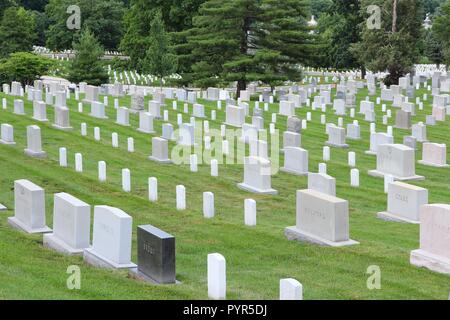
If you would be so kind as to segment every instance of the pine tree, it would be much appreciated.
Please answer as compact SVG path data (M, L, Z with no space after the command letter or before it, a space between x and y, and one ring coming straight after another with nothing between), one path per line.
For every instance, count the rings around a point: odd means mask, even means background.
M13 6L5 9L0 26L0 38L2 42L0 46L0 58L5 57L14 52L27 51L31 51L34 42L37 38L34 16L31 12L24 9Z
M361 39L361 30L364 19L360 11L360 0L333 0L326 16L319 20L319 28L323 36L326 40L327 49L325 50L327 54L325 66L340 69L348 69L361 68L365 73L363 61L359 61L357 56L351 50L351 45L358 43Z
M440 64L444 63L445 61L444 50L443 43L437 37L435 33L431 30L427 30L426 32L425 39L425 50L424 52L427 58L439 68Z
M101 60L104 53L104 50L99 43L93 34L88 28L82 31L79 41L73 44L75 52L75 57L72 61L69 70L69 80L75 83L84 82L93 85L99 85L107 83L109 78Z
M201 6L198 16L194 18L194 28L190 30L187 36L188 46L192 51L189 57L194 63L190 71L182 76L194 79L194 84L204 88L232 82L237 82L237 94L239 98L241 90L245 90L249 81L262 81L272 86L285 80L297 80L302 77L297 65L305 61L312 48L311 36L307 34L308 30L306 26L307 5L305 1L293 0L278 1L268 0L231 0L226 2L218 0L209 0Z
M125 15L124 23L126 32L121 42L120 48L125 53L131 57L131 65L139 71L142 71L143 63L146 51L141 48L146 48L150 45L149 41L150 31L149 27L156 13L160 11L162 15L162 19L167 32L181 32L192 27L192 18L198 11L199 6L206 0L132 0L130 8ZM185 43L186 37L176 37L176 43L181 45Z
M443 46L445 59L447 66L447 71L450 65L450 0L447 0L440 8L438 16L434 20L433 24L432 31L441 42Z
M254 32L256 20L259 15L258 1L250 0L232 0L228 1L216 0L209 0L201 6L198 16L194 18L194 26L188 37L188 42L192 49L191 57L194 62L191 71L191 77L195 76L194 84L204 88L221 84L226 82L237 81L237 95L239 96L241 90L245 90L248 81L255 80L255 64L254 57L257 46L255 42L255 38L251 36Z
M302 79L302 75L299 66L300 63L307 64L310 60L315 49L314 38L309 32L310 30L306 23L309 16L309 2L304 0L262 0L261 7L263 11L261 15L261 23L258 24L258 29L255 36L258 37L261 50L256 53L256 60L262 63L263 69L258 79L274 87L282 81L298 81Z
M169 37L166 32L162 19L161 12L158 12L153 19L151 26L151 34L149 38L150 47L147 50L143 68L145 72L149 73L155 76L159 77L162 91L163 79L168 76L173 74L177 68L177 58L172 52L169 41Z
M362 41L352 47L361 61L365 61L367 68L374 72L387 70L389 74L384 80L386 85L398 84L399 78L412 70L413 65L419 61L422 42L422 19L423 11L421 0L383 1L385 0L363 0L361 8L363 15L367 16L367 7L370 5L378 5L381 9L381 29L369 29L365 25L362 34Z

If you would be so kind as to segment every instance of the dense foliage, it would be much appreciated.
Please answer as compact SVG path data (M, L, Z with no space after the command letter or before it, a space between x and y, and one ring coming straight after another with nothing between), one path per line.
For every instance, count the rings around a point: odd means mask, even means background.
M387 1L381 0L362 0L361 10L363 15L368 19L367 7L371 5L378 5L381 9L381 28L369 29L365 23L361 35L361 41L353 45L354 53L358 56L360 61L364 61L367 68L373 71L388 71L389 75L385 79L386 85L398 84L398 79L412 70L413 65L420 59L422 32L422 16L423 10L420 0ZM396 13L396 19L394 19L394 13Z
M76 83L83 82L93 85L99 85L107 83L109 77L103 64L100 59L103 56L104 50L94 35L89 29L85 29L82 33L78 41L73 44L74 49L76 53L75 57L71 62L69 69L69 80Z
M11 54L9 58L0 61L0 83L10 83L13 81L17 81L22 83L22 85L30 85L42 75L49 71L53 63L51 60L26 52L18 52Z
M45 12L49 19L49 25L46 34L46 43L49 48L53 50L62 50L72 48L72 43L78 39L83 28L89 28L98 39L104 48L108 50L113 50L117 49L122 38L123 34L123 17L125 10L122 1L116 0L50 0ZM81 30L75 29L72 30L67 27L67 21L72 14L67 13L67 8L72 5L79 5L81 16Z
M302 80L301 65L342 70L355 69L386 72L390 74L385 80L387 84L397 83L399 77L411 71L414 63L427 62L438 64L450 64L450 0L250 0L53 0L1 0L0 5L0 36L2 43L0 50L0 58L19 51L31 51L33 45L44 46L56 51L74 48L73 43L79 43L82 31L88 28L104 50L119 51L128 56L129 60L111 61L114 69L151 73L159 78L163 78L174 72L182 76L175 79L178 85L203 87L236 85L238 95L251 81L258 81L272 87L288 81ZM371 4L381 7L381 29L371 29L366 26L370 15L367 10ZM67 22L74 14L67 9L75 4L80 7L80 29L68 28ZM427 13L433 25L431 29L425 30L422 25ZM89 61L98 61L100 56L97 51L92 51ZM313 14L318 26L307 26ZM81 76L84 69L77 72L72 67L72 75Z
M37 37L35 30L35 21L34 16L31 12L19 7L12 6L5 10L0 24L0 37L1 41L0 50L0 58L5 57L12 53L22 51L30 51Z

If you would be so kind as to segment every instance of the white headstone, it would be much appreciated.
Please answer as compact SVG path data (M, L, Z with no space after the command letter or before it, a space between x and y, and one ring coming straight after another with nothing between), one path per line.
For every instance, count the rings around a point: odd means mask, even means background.
M226 263L225 259L222 255L218 253L208 254L207 270L208 280L208 298L216 300L222 300L226 299Z
M423 143L422 148L422 160L419 161L419 163L424 165L443 168L447 168L450 167L447 163L446 157L447 155L447 151L446 144L430 143Z
M14 183L14 207L15 213L14 217L8 217L8 223L13 227L22 230L28 233L44 233L51 232L51 229L46 226L45 205L45 190L28 180L16 180Z
M286 147L284 150L285 153L284 158L284 166L279 170L290 173L297 175L308 175L308 151L304 149L295 147Z
M27 126L27 147L25 150L25 154L32 157L43 158L47 156L46 151L45 153L42 149L41 134L41 130L38 126L34 125L29 125L31 126Z
M102 182L106 181L107 176L106 173L106 162L104 161L99 161L98 164L98 178L100 182Z
M133 268L137 266L131 262L132 228L132 217L119 209L107 206L94 206L94 213L93 238L92 248L85 249L84 254L84 260L88 263L99 267L119 269L122 268Z
M59 165L62 167L67 167L67 149L63 147L62 147L60 148L59 149Z
M388 184L387 211L378 213L378 217L379 217L385 220L420 224L420 206L428 204L428 190L423 188L396 181Z
M415 174L415 150L404 145L398 144L383 144L378 147L377 158L377 170L369 170L369 175L380 177L390 174L397 180L403 181L406 180L421 180L425 178Z
M151 134L155 133L153 126L153 120L154 118L150 113L146 112L139 112L139 128L136 130L143 133Z
M245 199L244 206L244 219L245 225L250 226L256 226L256 218L257 220L256 213L256 201L252 199Z
M214 194L211 192L204 192L203 195L203 214L205 218L213 218L215 214L214 201Z
M260 157L251 156L244 158L244 182L237 185L239 188L250 192L265 194L277 194L276 190L272 189L271 184L271 165L270 161Z
M131 177L130 170L128 169L122 169L122 190L126 192L130 192L131 190Z
M53 233L45 234L43 238L44 246L49 247L66 254L82 254L84 250L90 246L90 216L91 206L67 193L59 193L54 195L53 229Z
M149 197L149 201L154 202L156 202L158 199L158 183L157 178L153 177L152 177L148 179Z
M172 163L172 162L169 157L168 152L168 140L158 137L153 137L152 140L152 155L148 158L151 160L156 161L162 163Z
M289 279L281 279L280 282L280 300L303 300L303 288L301 284L297 280L288 278Z
M337 247L357 244L359 243L349 238L349 220L348 201L338 198L313 190L297 190L297 226L285 228L285 236L290 240L306 241L322 245Z
M425 267L433 271L449 275L450 271L450 205L446 204L432 204L428 205L425 205L420 208L420 248L411 252L410 259L411 264L421 267Z
M1 125L1 129L0 144L13 145L17 144L14 141L14 130L13 126L5 123L4 123L2 124Z
M181 211L186 209L186 194L185 187L182 185L177 185L176 188L176 204L177 210Z

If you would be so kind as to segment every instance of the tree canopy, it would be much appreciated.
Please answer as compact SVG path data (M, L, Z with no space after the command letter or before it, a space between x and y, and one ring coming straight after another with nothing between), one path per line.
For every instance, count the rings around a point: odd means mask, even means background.
M76 53L74 58L71 62L69 70L69 80L76 83L83 82L93 85L100 85L108 82L108 77L107 73L100 58L104 55L104 50L95 36L87 27L82 32L78 41L73 44L74 49Z
M123 33L123 16L125 12L125 8L123 2L118 0L50 0L45 11L48 18L49 27L46 32L46 43L49 48L53 50L71 49L73 41L75 41L80 37L81 31L76 29L72 30L67 28L67 21L71 14L67 12L67 8L72 5L79 5L81 14L81 29L85 28L89 28L106 50L116 50L120 43Z
M353 45L354 52L358 57L360 61L364 61L368 69L375 72L380 71L388 71L389 74L385 80L386 85L398 84L398 79L412 70L413 65L419 61L422 42L422 16L423 10L421 0L383 1L385 0L362 0L361 11L364 16L368 19L367 8L370 5L378 5L381 9L381 28L368 28L365 22L361 36L361 42L357 43ZM396 8L393 4L397 4Z
M201 6L199 13L194 19L194 27L187 32L188 47L192 50L188 57L194 62L190 71L182 75L192 79L195 84L203 88L230 82L237 82L237 96L244 89L249 81L262 81L271 85L284 80L299 80L301 76L298 65L307 61L308 54L312 52L313 43L306 24L309 13L305 2L290 0L283 1L265 0L258 1L248 0L232 0L225 2L218 0L209 0Z
M16 52L11 54L9 58L0 61L0 83L9 83L13 81L17 81L22 83L22 85L30 85L35 80L46 73L54 63L50 60L27 52Z
M0 39L2 39L2 43L0 46L0 57L6 57L11 53L23 51L31 51L33 45L37 38L35 20L34 15L30 12L21 7L11 6L5 10L0 23Z
M447 64L447 69L450 64L450 0L447 0L442 6L439 11L439 15L435 19L433 24L432 31L436 36L442 43L445 60Z
M155 16L151 24L151 33L149 40L150 45L146 53L146 56L144 60L144 71L160 78L161 86L164 78L173 74L177 68L177 58L172 52L170 45L170 41L165 29L162 19L161 12L158 12Z

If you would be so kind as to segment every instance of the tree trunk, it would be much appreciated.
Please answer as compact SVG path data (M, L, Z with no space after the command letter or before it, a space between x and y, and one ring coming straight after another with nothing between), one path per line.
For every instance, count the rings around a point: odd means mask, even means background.
M393 33L397 32L397 0L393 0L392 17L392 31Z
M366 73L367 75L367 70L366 70L365 66L361 66L361 75L362 79L365 79Z
M400 72L396 67L390 67L388 71L389 71L389 75L387 76L385 80L385 84L389 86L394 85L398 85L399 83L399 78L403 76Z
M246 80L244 79L240 79L239 81L238 79L237 86L237 90L236 94L237 98L240 98L240 94L242 90L246 90Z

